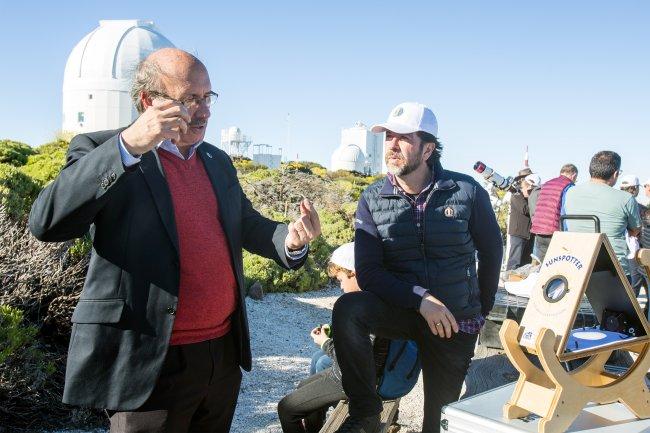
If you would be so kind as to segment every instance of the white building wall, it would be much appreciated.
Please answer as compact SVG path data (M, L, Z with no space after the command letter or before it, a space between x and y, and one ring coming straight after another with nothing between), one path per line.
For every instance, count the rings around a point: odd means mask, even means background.
M259 164L265 165L267 167L271 169L276 169L280 168L281 164L281 155L269 154L253 154L253 161Z
M128 125L138 116L130 96L130 90L133 72L138 63L152 52L161 48L175 46L162 35L151 21L135 20L101 20L100 26L87 35L74 47L66 63L63 85L63 112L62 131L77 133L119 128Z
M361 122L357 122L353 127L341 129L341 148L347 145L352 144L357 145L363 153L365 158L365 163L364 168L359 172L369 171L369 174L375 174L385 172L382 168L383 166L383 155L384 133L374 134Z
M364 173L365 165L365 157L360 147L355 144L350 144L346 145L342 145L333 153L331 163L331 170L334 171L340 170L355 171L360 173Z

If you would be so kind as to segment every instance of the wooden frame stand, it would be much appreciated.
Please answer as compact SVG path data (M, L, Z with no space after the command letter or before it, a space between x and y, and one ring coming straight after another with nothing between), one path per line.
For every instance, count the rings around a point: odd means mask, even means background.
M507 356L520 374L513 394L502 410L504 418L510 419L523 417L533 413L541 417L538 429L539 433L561 433L567 430L588 402L602 404L621 402L638 418L650 418L650 392L644 378L650 368L650 332L647 319L642 312L605 235L597 234L560 232L554 235L540 272L538 283L534 289L520 325L512 320L505 320L499 334ZM591 346L585 349L567 346L580 301L586 294L601 324L604 308L622 312L629 318L631 336L627 338ZM618 349L638 353L634 363L623 376L605 371L605 364L613 351ZM587 358L581 366L571 371L565 370L562 362L579 358ZM636 259L650 271L650 250L641 250ZM528 355L537 355L541 368L532 363ZM552 290L554 285L561 290Z

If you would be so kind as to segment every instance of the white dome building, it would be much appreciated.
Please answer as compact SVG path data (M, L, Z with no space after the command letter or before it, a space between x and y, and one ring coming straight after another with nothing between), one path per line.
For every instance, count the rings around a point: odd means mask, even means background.
M363 152L360 147L354 144L347 144L349 145L344 145L336 149L332 156L331 166L333 171L341 170L354 171L361 173L364 173L366 159Z
M66 63L63 85L63 131L77 133L119 128L127 125L137 117L137 112L130 97L130 89L133 72L138 63L153 51L162 48L175 46L159 32L152 21L134 20L101 20L98 27L82 39L73 49Z
M354 126L349 128L343 128L341 131L341 145L336 149L332 155L331 164L331 169L335 171L340 169L359 172L365 174L372 174L385 173L383 157L384 133L373 133L361 122L356 122Z

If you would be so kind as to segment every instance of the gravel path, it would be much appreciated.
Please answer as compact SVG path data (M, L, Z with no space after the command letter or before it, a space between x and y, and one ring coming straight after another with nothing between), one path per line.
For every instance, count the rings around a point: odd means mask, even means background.
M310 330L319 324L331 322L331 310L335 301L342 291L337 287L331 287L320 291L297 294L289 293L269 294L259 301L247 299L253 354L253 372L243 374L243 381L231 433L282 433L277 417L276 404L283 396L292 391L299 381L308 376L311 355L317 348L309 335ZM408 433L420 431L422 420L422 404L423 398L422 377L412 392L401 400L399 422L403 426L400 432ZM470 373L476 371L494 370L482 362L492 360L499 363L498 371L503 371L503 355L495 356L493 352L478 350L476 358L485 358L478 362L473 363ZM470 394L486 390L471 388ZM500 372L497 380L501 381ZM73 433L90 433L76 431Z

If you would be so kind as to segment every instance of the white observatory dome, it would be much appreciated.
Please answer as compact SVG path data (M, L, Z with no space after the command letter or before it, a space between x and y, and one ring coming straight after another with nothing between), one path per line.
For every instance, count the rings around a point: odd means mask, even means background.
M66 63L63 85L63 119L62 130L76 133L119 128L127 125L138 116L130 97L130 90L132 74L138 63L152 52L161 48L174 46L166 37L161 34L152 21L134 20L101 20L98 27L82 39L73 49Z
M332 171L340 170L355 171L364 174L365 156L360 147L354 144L347 144L349 145L344 145L335 150L332 156Z

